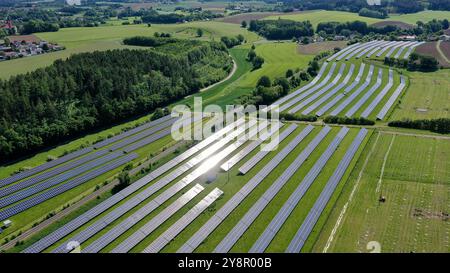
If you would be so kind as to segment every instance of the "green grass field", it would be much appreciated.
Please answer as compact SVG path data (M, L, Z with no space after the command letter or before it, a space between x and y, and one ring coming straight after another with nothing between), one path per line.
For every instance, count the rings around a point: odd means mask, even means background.
M401 99L401 103L396 108L390 118L390 120L399 120L404 118L417 119L444 118L449 118L450 116L449 108L450 92L450 70L446 69L431 73L411 72L407 73L410 79L410 85Z
M379 19L360 16L355 13L336 11L316 10L318 11L309 11L301 13L281 15L270 16L263 19L271 19L271 20L280 18L298 21L304 21L309 20L315 28L318 23L331 21L340 22L354 21L357 20L365 22L371 24L382 21L399 21L411 24L416 24L416 22L420 20L424 22L432 21L430 20L435 19L450 19L450 11L425 11L417 13L412 14L392 15L386 19Z
M132 48L121 44L123 38L139 35L146 36L151 36L156 32L166 32L170 33L175 37L189 39L197 39L195 31L199 28L203 29L205 35L199 39L208 40L219 40L223 36L235 36L241 33L245 37L248 43L258 40L258 35L242 28L238 25L214 21L207 22L196 22L181 24L160 25L154 24L149 28L146 24L136 25L127 25L123 26L114 24L92 28L67 28L61 29L57 32L43 33L36 34L42 39L65 46L66 50L58 52L7 61L0 63L0 79L7 79L11 76L32 71L38 68L48 66L58 59L63 59L75 53L122 48Z
M450 185L450 156L448 152L450 147L450 141L446 139L423 138L408 136L393 135L383 134L373 134L370 146L364 152L361 159L351 175L344 192L338 201L328 221L314 247L314 252L322 252L329 241L327 252L368 252L367 243L371 241L380 242L382 252L449 252L449 242L450 224L448 217L450 207L448 202ZM330 240L330 235L338 220L344 205L348 202L347 209L334 233L333 240ZM349 196L354 187L356 182L358 186L350 202ZM380 194L386 197L386 203L378 203ZM370 158L369 163L363 168L366 157ZM358 182L358 174L362 174ZM392 142L392 149L388 149ZM381 175L384 164L384 171Z

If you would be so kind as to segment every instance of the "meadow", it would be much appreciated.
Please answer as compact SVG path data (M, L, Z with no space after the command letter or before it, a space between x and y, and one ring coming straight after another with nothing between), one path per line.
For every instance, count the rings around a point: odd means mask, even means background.
M379 242L381 246L381 252L447 252L449 248L449 242L450 224L448 216L450 208L448 201L450 190L450 171L449 158L450 139L426 138L377 133L372 136L368 146L352 173L347 183L346 188L336 204L331 215L313 249L316 252L370 252L366 245L371 241ZM380 196L385 196L385 203L379 201ZM346 212L341 214L345 205ZM370 158L368 165L364 163ZM334 230L332 240L330 235ZM410 149L413 142L414 149Z

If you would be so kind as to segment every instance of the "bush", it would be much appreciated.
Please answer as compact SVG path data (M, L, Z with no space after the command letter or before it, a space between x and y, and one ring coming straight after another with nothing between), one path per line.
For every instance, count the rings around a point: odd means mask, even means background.
M374 125L375 123L374 121L361 117L350 117L352 118L346 117L330 116L326 116L323 121L326 123L335 124L357 125Z
M317 117L314 115L307 115L297 114L285 113L281 113L279 117L289 121L304 121L313 122L317 121Z
M407 128L423 130L427 130L443 134L447 134L450 133L450 119L448 118L440 118L438 119L429 119L417 120L405 119L398 121L392 121L388 123L388 126L393 127Z
M257 56L253 59L252 63L253 65L253 70L255 70L261 68L265 61L264 58L260 57L261 56Z

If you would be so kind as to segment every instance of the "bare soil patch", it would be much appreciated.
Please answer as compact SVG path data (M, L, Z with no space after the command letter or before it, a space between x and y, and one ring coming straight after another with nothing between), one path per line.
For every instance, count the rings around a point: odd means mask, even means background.
M448 68L450 67L450 63L446 62L446 61L437 49L437 42L428 42L426 43L421 45L416 48L416 52L423 55L432 56L438 60L439 64L439 66L442 66Z
M414 26L410 24L399 21L382 21L378 22L371 25L378 28L382 28L389 25L396 26L400 28L401 29L410 29L414 28Z
M312 44L303 45L299 45L298 48L298 52L301 54L311 55L315 55L321 52L332 50L337 47L342 49L347 46L347 42L345 41L324 41L326 42L310 43Z
M32 35L14 35L12 36L8 36L8 39L12 42L16 42L16 41L20 42L24 41L29 42L38 43L42 40L37 37L38 36Z

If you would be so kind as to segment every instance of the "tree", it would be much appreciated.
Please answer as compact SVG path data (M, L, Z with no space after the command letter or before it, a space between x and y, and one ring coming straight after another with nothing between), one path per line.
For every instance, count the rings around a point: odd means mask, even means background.
M283 91L281 95L283 96L287 95L290 89L290 85L287 79L282 77L279 77L275 79L273 85L276 86L281 86Z
M241 23L241 27L243 28L246 28L247 27L247 23L244 19Z
M123 171L119 174L118 181L119 179L119 183L112 189L112 193L114 194L120 191L130 185L131 179L128 171Z
M255 70L261 68L264 63L264 58L260 57L261 56L257 56L253 59L252 63L253 65L253 69Z
M200 28L198 28L197 31L197 37L202 37L203 35L203 30Z
M247 58L251 63L257 55L256 54L254 50L250 50L247 56Z
M261 86L264 87L270 87L271 85L271 81L269 77L264 75L265 76L263 76L259 79L257 83L257 87Z
M288 69L286 72L285 76L287 77L285 78L289 78L293 76L294 74L294 73L292 69Z

